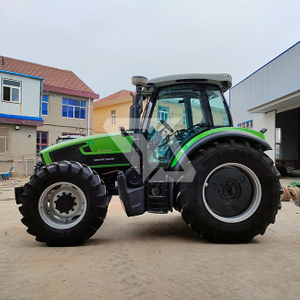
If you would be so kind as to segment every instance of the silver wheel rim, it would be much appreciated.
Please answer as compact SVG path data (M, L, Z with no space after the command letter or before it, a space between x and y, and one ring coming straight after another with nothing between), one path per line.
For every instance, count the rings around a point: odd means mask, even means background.
M38 205L39 213L43 221L48 225L53 228L62 230L71 228L78 224L82 220L85 215L87 209L86 202L86 198L82 190L77 186L69 182L57 182L47 187L41 195L39 199Z
M253 215L257 209L260 203L262 195L262 190L260 182L255 173L249 168L244 165L236 163L228 163L221 165L211 171L205 179L202 191L202 195L205 207L210 214L217 219L223 222L230 223L237 223L243 221L247 219ZM223 168L227 168L230 167L236 168L243 171L250 181L252 185L253 189L253 194L251 200L247 209L240 214L232 217L225 217L218 214L213 211L207 201L206 196L206 190L208 186L208 182L212 175L217 171Z

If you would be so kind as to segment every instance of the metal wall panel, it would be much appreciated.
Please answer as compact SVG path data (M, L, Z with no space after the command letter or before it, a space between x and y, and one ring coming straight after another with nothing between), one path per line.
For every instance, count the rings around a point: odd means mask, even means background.
M293 46L242 81L230 89L230 107L233 117L235 125L241 122L251 119L258 114L249 114L247 110L265 104L294 92L300 89L300 42L299 42Z

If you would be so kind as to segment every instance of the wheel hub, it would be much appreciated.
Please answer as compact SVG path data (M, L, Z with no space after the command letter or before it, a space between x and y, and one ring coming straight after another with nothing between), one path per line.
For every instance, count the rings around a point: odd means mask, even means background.
M207 186L205 195L207 203L212 210L217 214L221 216L230 217L236 216L244 212L248 208L251 203L253 190L251 182L247 176L240 169L233 167L227 167L218 169L213 173L207 181Z
M72 227L79 223L85 215L87 208L85 195L81 189L73 183L67 182L57 182L47 187L41 195L39 201L39 212L44 222L53 228L60 229L67 229Z
M74 206L76 206L77 205L75 201L77 199L71 193L67 194L64 191L61 195L57 195L58 200L54 201L55 205L55 209L57 209L60 213L64 213L69 214L70 211L74 211Z
M223 183L222 182L219 192L222 199L223 197L225 201L230 201L236 198L237 197L238 189L237 185L232 181L227 181Z

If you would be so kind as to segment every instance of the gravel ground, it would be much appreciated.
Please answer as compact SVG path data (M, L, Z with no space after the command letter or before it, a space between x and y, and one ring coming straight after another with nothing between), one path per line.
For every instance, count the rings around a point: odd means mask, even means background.
M122 208L118 197L113 197L106 220L103 225L92 238L80 247L51 248L35 241L34 237L26 233L26 228L20 221L21 215L13 199L13 186L23 184L29 178L0 181L0 241L1 245L0 256L0 299L214 299L299 299L300 289L300 208L291 201L282 203L282 208L277 217L277 222L269 226L264 236L257 236L250 244L211 244L194 234L182 220L180 214L176 212L165 215L155 215L146 213L142 216L128 218ZM285 186L298 178L285 178L280 181Z

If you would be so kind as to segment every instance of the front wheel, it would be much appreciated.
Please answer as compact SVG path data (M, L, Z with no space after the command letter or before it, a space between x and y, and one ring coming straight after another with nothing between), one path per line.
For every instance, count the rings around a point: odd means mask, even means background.
M43 168L33 175L28 183L24 186L23 201L20 210L23 216L22 222L28 227L27 232L35 236L37 241L45 242L50 246L60 246L79 245L92 236L102 224L107 212L107 208L109 200L104 183L100 180L99 176L88 167L75 162L61 161L63 162L54 163Z
M177 206L181 211L183 219L190 225L193 230L208 240L215 242L249 242L254 236L264 233L268 225L275 222L275 216L280 208L280 200L281 186L279 182L280 175L274 166L273 161L259 149L251 146L247 143L231 142L216 143L198 152L189 164L188 169L195 171L195 176L189 181L179 184L179 193Z
M39 162L38 161L34 167L34 173L38 172L40 168L42 168L44 165L42 161Z

